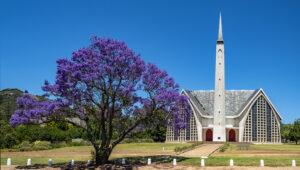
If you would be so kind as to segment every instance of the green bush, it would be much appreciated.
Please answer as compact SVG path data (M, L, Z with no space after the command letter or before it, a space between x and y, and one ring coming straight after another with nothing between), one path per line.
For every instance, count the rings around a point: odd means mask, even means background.
M35 141L33 144L32 149L35 150L45 150L52 149L52 147L51 142L47 141Z
M19 143L19 140L18 140L16 131L6 122L2 120L0 120L0 135L1 133L0 142L0 149L3 148L10 148Z
M230 144L231 143L227 142L222 146L221 146L219 150L220 152L224 152L229 148Z
M133 138L126 138L120 143L153 143L154 142L153 139L147 138L149 139L145 139Z
M56 148L67 147L67 145L65 141L60 141L62 142L55 142L52 144L52 148Z
M67 143L67 146L89 146L92 144L90 142L80 138L76 138L78 139L72 139L72 141Z
M18 141L22 141L26 140L32 142L40 140L41 141L49 141L53 143L57 141L70 141L71 139L78 138L82 138L86 139L86 134L82 129L71 126L68 130L63 130L56 127L48 126L42 127L37 125L25 126L24 125L16 128L16 134Z
M23 141L19 146L19 150L22 151L32 151L32 149L31 145L29 141Z

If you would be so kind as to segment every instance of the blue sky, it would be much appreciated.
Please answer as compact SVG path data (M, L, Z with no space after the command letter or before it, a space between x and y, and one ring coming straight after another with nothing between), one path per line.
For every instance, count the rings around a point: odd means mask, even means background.
M217 36L219 11L222 10L223 28L223 35L225 46L226 88L235 90L263 88L283 118L283 123L289 123L300 117L299 105L300 69L299 65L300 57L299 49L300 45L299 23L300 13L299 7L300 1L280 1L274 0L254 1L209 1L205 2L184 0L179 1L155 0L142 1L138 0L102 1L98 0L76 1L56 0L31 1L0 0L0 57L1 77L0 88L18 88L34 94L42 94L41 87L45 79L54 82L56 67L56 59L61 58L70 58L72 51L89 45L89 38L94 35L113 38L124 41L146 61L154 63L169 73L182 88L193 90L208 90L214 88L215 51Z

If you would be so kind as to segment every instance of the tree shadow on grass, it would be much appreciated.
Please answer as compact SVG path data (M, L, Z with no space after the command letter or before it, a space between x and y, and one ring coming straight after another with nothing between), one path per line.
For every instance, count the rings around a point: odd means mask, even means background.
M126 161L126 164L122 165L122 159L124 158L119 158L113 159L107 164L99 166L94 165L94 164L89 165L88 166L86 162L80 161L75 162L74 166L71 166L70 163L60 163L54 164L50 167L52 168L69 169L97 169L95 168L106 170L120 169L132 170L134 167L139 166L147 165L148 158L151 158L151 163L159 164L164 163L172 163L174 158L178 162L180 162L188 158L173 156L164 155L160 155L158 156L144 156L128 157L124 157ZM27 166L20 166L14 167L17 169L44 169L48 167L48 165L44 164L33 164L35 165Z

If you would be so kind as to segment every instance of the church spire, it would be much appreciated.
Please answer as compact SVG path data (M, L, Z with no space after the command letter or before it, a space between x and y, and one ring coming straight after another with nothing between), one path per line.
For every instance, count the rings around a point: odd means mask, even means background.
M220 13L218 38L216 48L216 55L215 80L214 101L214 118L213 137L213 141L220 142L225 142L226 140L226 107L225 98L226 94L225 87L225 63L224 46L222 34L222 28L221 13Z
M217 41L223 41L222 32L222 24L221 13L220 11L219 25L218 39Z

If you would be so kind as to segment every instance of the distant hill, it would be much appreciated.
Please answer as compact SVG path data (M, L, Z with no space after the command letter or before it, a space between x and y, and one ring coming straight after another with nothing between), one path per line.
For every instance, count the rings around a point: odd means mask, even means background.
M9 88L0 91L0 120L4 120L8 122L9 121L12 114L18 109L17 104L17 98L23 96L23 95L26 91L24 92L18 89L9 89ZM45 97L43 96L33 95L39 100L45 100Z
M16 101L18 97L20 97L25 93L18 89L5 89L0 91L0 119L2 120L9 121L9 120L11 116L17 108L17 101Z

